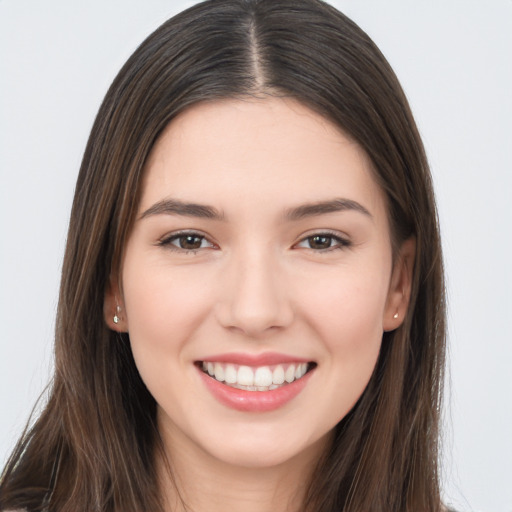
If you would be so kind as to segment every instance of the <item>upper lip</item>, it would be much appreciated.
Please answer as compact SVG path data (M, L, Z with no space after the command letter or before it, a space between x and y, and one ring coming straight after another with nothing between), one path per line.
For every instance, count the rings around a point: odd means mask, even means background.
M202 362L218 362L229 363L254 367L275 365L283 363L308 363L312 360L291 355L274 352L266 352L258 354L240 353L231 352L229 353L217 354L206 357L200 360Z

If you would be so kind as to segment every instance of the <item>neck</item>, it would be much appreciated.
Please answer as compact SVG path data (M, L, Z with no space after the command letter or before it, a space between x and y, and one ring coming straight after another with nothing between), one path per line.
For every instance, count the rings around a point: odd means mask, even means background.
M303 452L291 459L274 466L254 467L232 465L211 456L196 445L192 445L185 440L174 437L163 436L165 454L159 457L158 468L161 491L167 512L246 512L298 512L302 509L309 482L319 460L319 454L323 453L330 439L323 438Z

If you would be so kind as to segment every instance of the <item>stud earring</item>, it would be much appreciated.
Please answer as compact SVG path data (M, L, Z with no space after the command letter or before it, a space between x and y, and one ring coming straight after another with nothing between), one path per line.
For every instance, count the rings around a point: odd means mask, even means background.
M120 314L121 310L120 306L118 304L116 307L116 311L113 318L113 322L116 324L118 324L120 319L118 315Z
M395 319L397 319L399 315L398 316L398 312L396 312L393 317Z

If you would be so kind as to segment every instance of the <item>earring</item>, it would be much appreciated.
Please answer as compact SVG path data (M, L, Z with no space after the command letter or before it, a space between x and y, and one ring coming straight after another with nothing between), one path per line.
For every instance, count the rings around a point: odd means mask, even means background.
M116 306L116 311L113 318L113 322L116 324L118 324L120 319L118 315L121 311L121 309L119 305Z
M397 319L399 315L398 316L398 312L396 312L393 317L395 319Z

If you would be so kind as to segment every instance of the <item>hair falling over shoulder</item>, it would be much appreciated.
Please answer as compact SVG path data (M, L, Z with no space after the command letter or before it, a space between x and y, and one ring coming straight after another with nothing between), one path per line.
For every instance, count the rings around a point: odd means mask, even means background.
M319 465L308 488L304 512L437 512L441 510L438 469L438 446L445 345L445 310L443 268L436 209L426 155L405 96L387 61L367 35L349 19L321 0L211 0L196 5L167 21L142 43L117 75L99 110L83 157L74 198L62 274L55 340L55 371L43 411L22 435L2 474L0 485L0 510L17 509L59 512L114 512L162 510L154 461L162 447L156 424L156 403L140 378L132 356L128 335L115 333L106 326L103 312L104 296L111 275L118 272L122 254L137 209L144 166L155 141L173 118L194 103L219 99L269 95L293 97L331 120L363 148L372 161L374 176L386 195L394 246L414 235L417 245L409 312L400 329L385 333L378 362L368 386L352 411L337 425L332 446Z

